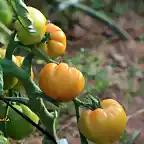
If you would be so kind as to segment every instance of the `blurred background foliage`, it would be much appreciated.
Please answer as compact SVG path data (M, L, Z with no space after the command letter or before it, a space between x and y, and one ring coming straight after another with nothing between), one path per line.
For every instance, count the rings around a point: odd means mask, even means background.
M25 0L26 4L34 7L38 9L46 16L48 20L60 27L67 35L67 51L65 55L62 59L63 62L67 62L70 66L74 66L78 68L85 76L86 84L84 92L78 97L83 100L85 95L89 93L94 95L98 95L101 99L108 98L112 98L116 99L123 104L124 108L128 113L129 116L129 110L134 99L140 96L140 102L144 100L142 98L144 91L143 86L144 88L144 70L143 59L144 51L142 41L138 43L137 40L139 36L143 40L144 25L143 27L144 20L143 18L144 14L144 0ZM103 23L99 22L99 19L93 17L87 12L92 10L94 10L94 12L99 14L103 19L109 20L109 23L113 22L117 25L120 25L123 30L129 34L133 39L126 42L121 40L112 30L108 28L108 24L104 25ZM75 114L74 109L73 103L62 104L61 115L66 114L69 116ZM45 62L38 59L33 61L33 66L36 77L35 81L37 81L38 73L41 69L44 66ZM133 140L128 142L127 139L127 132L121 139L121 144L132 144L136 138L139 134L139 131L136 131L132 137ZM7 35L1 36L0 39L1 43L7 39ZM20 49L19 49L15 53L24 55L28 52L26 51L22 53ZM59 136L63 137L66 133L62 134L62 129L59 128L60 133ZM75 131L77 126L72 126L73 134ZM139 103L136 103L139 107L143 109L143 103L140 107ZM137 109L135 103L131 107L135 107L132 109ZM67 130L70 127L65 124L60 124L66 126ZM61 119L64 121L62 116Z

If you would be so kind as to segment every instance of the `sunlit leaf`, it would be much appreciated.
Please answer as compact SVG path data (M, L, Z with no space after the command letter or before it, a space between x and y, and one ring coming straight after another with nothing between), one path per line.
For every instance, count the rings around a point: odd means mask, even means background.
M12 1L10 0L11 6L12 4L13 9L16 14L16 16L21 24L22 24L22 26L32 34L35 35L36 33L36 32L32 24L32 20L29 15L29 13L27 9L27 7L23 0L12 0Z

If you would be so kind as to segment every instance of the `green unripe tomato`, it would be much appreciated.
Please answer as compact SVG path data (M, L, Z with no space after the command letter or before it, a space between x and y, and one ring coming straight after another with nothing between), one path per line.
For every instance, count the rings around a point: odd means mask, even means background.
M21 140L27 137L34 131L35 127L30 123L26 120L20 115L12 109L10 107L9 111L9 114L8 115L9 121L7 123L7 135L13 139L16 140ZM38 124L39 121L39 117L26 106L22 104L18 105L14 104L13 106L18 110L25 114L26 115L32 120L36 123ZM5 111L5 107L2 107L1 105L0 110L0 115L3 116L4 116ZM0 130L2 130L2 125L0 125Z
M36 31L36 34L33 35L28 32L19 22L18 20L16 21L15 26L15 27L17 31L18 39L25 45L30 45L35 44L40 42L44 36L46 31L46 21L47 21L45 17L40 11L35 8L31 7L27 7L27 9L29 13L31 19L33 23L33 25Z

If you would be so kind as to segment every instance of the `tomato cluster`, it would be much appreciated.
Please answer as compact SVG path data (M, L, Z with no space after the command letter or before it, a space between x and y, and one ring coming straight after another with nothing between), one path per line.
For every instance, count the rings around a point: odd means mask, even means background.
M45 94L51 97L56 100L61 101L70 101L74 99L84 88L85 82L84 78L81 72L75 68L74 67L70 67L65 63L55 64L57 63L49 63L42 69L39 75L39 85ZM51 23L46 23L46 19L42 13L38 10L34 8L30 7L27 7L28 10L31 18L33 21L33 25L37 33L36 35L30 35L30 33L23 28L19 22L20 21L16 21L15 26L15 27L17 31L18 39L25 45L39 44L39 48L46 54L51 58L56 58L60 56L64 55L66 48L66 36L64 32L57 26ZM50 39L46 42L41 42L43 38L46 33L50 33ZM19 67L21 67L23 59L22 57L18 56L16 56L17 62ZM23 87L20 81L12 88L19 90L23 88ZM32 73L31 71L31 75L32 81L34 78L33 71Z
M126 118L126 114L122 106L116 101L111 99L101 101L101 108L97 108L94 110L87 110L82 112L80 117L78 121L78 125L80 132L90 140L95 143L100 144L110 144L115 141L119 139L123 132L126 126L127 119ZM59 63L49 63L44 66L39 73L38 82L40 89L48 96L57 101L62 102L68 102L73 100L84 90L85 84L85 80L83 75L77 68L69 66L66 63L63 62ZM31 35L21 24L17 19L14 24L17 33L17 37L22 44L26 46L33 45L37 44L44 54L51 58L56 58L65 54L66 46L66 36L62 29L55 25L51 23L47 23L47 19L45 17L40 11L35 8L27 6L27 8L34 27L36 31L35 35ZM8 115L9 120L10 120L7 124L7 132L8 136L16 140L20 140L30 135L35 128L28 122L19 115L12 109L10 108ZM4 90L14 89L20 91L24 89L22 82L15 77L13 77L7 73L4 73L3 77L4 81ZM37 115L33 112L26 106L22 104L13 104L14 107L31 118L34 122L38 124L39 119ZM20 56L16 56L12 55L12 61L21 69L24 57ZM6 54L6 49L0 48L0 59L4 59ZM0 116L4 116L6 107L5 105L1 105L0 110ZM47 32L51 36L48 40L43 42L43 39ZM31 66L31 80L34 80L34 72ZM0 130L4 130L2 124L0 124ZM6 19L3 23L9 23Z

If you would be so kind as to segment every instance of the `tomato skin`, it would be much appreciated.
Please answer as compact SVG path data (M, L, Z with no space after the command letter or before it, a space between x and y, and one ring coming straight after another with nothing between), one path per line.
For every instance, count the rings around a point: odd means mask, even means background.
M18 79L18 83L12 88L15 89L18 91L25 89L24 88L24 87L21 81L19 80ZM17 61L18 66L21 67L24 59L24 57L20 56L15 56ZM34 73L32 67L31 70L31 79L34 80Z
M49 96L58 101L62 101L64 102L73 100L84 88L85 84L85 80L81 72L75 68L74 67L70 67L65 63L56 64L54 63L50 63L46 65L45 66L41 71L39 74L39 80L38 82L40 87L45 94Z
M98 144L111 144L116 141L119 140L120 137L123 133L125 129L127 121L127 117L125 112L122 106L116 101L112 99L105 99L107 100L103 100L101 103L102 108L98 108L92 111L93 110L87 110L82 112L78 122L78 126L81 133L85 136L91 141Z
M35 129L36 128L32 125L26 120L16 112L12 109L10 107L8 115L9 121L7 123L7 133L8 137L9 137L15 140L21 140L30 135ZM25 114L36 123L38 124L39 120L39 117L34 113L26 106L22 104L18 105L14 104L13 106L18 110L24 113ZM4 117L5 112L5 108L7 107L3 106L3 107L1 106L0 112L0 116L3 117ZM3 131L2 126L3 123L0 123L0 130Z
M16 21L15 26L15 27L17 31L18 39L25 45L30 45L35 44L40 42L44 36L46 31L46 25L45 25L47 20L46 19L44 15L38 10L35 8L31 7L27 7L31 20L32 18L34 29L35 27L36 33L35 35L31 35L28 31L24 29L22 25L20 24L18 20Z
M49 32L50 34L50 41L49 39L47 43L42 43L40 46L40 47L43 51L47 53L47 55L51 58L56 58L63 55L65 53L66 45L66 36L64 32L57 26L51 23L50 23L46 25L46 32Z
M12 88L17 84L18 80L16 77L13 77L7 73L4 73L3 76L4 84L4 88L3 86L4 90L7 90ZM6 50L6 49L1 48L0 51L0 59L4 59L5 58ZM17 63L17 62L15 57L13 54L12 59L12 60L16 65Z

